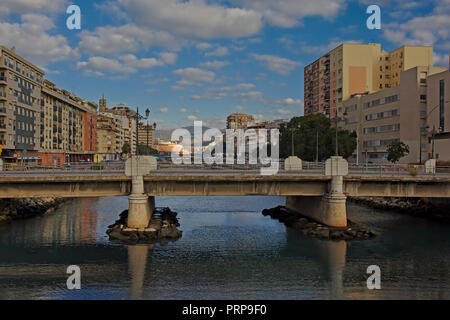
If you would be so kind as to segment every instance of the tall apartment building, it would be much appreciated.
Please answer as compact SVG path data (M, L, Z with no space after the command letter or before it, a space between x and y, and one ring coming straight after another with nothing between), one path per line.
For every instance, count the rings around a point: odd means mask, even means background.
M141 123L139 124L138 133L138 144L148 146L154 149L155 149L154 135L154 131L156 127L156 124L145 124Z
M97 119L98 152L101 156L101 160L117 160L122 152L123 142L124 142L122 125L122 121L121 117L107 112L99 112Z
M254 120L253 116L247 114L241 113L233 113L227 117L227 129L244 129L246 128L248 123L253 122Z
M10 50L3 46L0 46L0 142L3 146L2 158L6 161L14 161L18 158L36 156L40 146L40 113L41 89L44 75L44 71L34 65L28 61L17 55L14 48Z
M51 81L44 80L42 91L41 111L40 115L41 123L40 127L41 135L40 139L41 145L41 158L43 164L49 164L67 162L92 161L97 148L96 125L96 113L97 107L94 103L85 101L67 90L57 88Z
M427 66L420 66L401 72L399 85L372 93L357 94L346 100L342 104L344 119L343 128L357 133L358 138L357 150L354 157L351 161L380 163L387 162L387 146L396 141L401 141L408 145L410 149L409 155L401 159L401 163L414 163L419 161L422 153L422 161L431 158L430 131L427 127L427 115L433 107L431 105L437 102L428 98L432 91L435 96L435 100L441 95L436 90L438 80L430 81L430 79L440 79L443 74L448 74L448 70L444 68ZM449 139L439 147L450 149ZM450 119L450 114L446 116Z
M130 147L131 154L136 154L136 141L137 137L136 130L136 117L135 119L136 112L124 104L119 104L110 108L111 109L106 109L106 101L103 97L104 102L101 102L105 104L105 109L109 112L113 114L120 115L122 118L122 125L124 132L124 142L128 143Z
M124 104L119 104L111 108L107 108L107 101L103 96L99 101L99 117L97 122L98 136L98 151L102 159L109 160L117 159L122 152L124 143L129 143L131 154L136 154L136 120L135 118L136 112Z
M390 52L383 51L380 44L365 44L343 43L304 68L304 115L323 113L331 118L343 113L341 102L356 94L370 93L400 85L400 72L418 66L432 66L433 60L433 50L431 46L404 46Z
M0 141L3 146L2 158L8 162L15 162L20 159L43 165L61 163L68 161L92 161L97 147L96 126L96 104L84 100L65 90L57 88L52 82L44 79L44 71L40 69L18 55L14 50L0 46Z

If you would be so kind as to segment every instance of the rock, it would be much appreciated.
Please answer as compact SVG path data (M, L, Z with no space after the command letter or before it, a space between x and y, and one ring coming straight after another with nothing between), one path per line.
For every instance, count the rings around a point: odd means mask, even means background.
M176 213L171 211L170 208L156 209L147 228L140 228L138 229L126 227L126 220L129 211L126 210L119 214L119 219L112 225L109 228L106 232L109 236L110 240L133 241L149 241L154 242L164 240L162 239L167 239L171 241L178 239L182 233L182 232L176 228L180 225L176 217Z
M327 239L329 238L330 234L330 230L328 229L322 229L318 231L317 234L320 238Z

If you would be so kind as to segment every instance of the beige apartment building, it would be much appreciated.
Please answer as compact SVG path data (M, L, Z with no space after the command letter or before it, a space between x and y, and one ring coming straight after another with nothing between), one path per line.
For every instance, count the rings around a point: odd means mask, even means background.
M4 159L13 158L19 158L23 155L33 156L40 149L40 113L41 91L43 81L44 71L34 65L28 61L17 55L14 48L10 49L0 45L0 143L5 151L3 153Z
M254 120L253 116L247 114L241 113L233 113L227 117L227 129L245 129L247 126L247 124L253 122Z
M156 126L156 124L145 124L141 123L139 124L138 133L138 140L139 145L143 145L148 146L154 149L156 148L155 146L154 137L154 133Z
M66 90L57 88L54 83L44 79L42 90L41 113L40 112L41 123L41 151L48 153L65 153L73 155L76 154L93 154L96 150L85 144L91 141L94 137L84 137L90 130L84 130L85 126L85 114L96 114L97 109L97 105L91 102L86 101Z
M430 75L427 79L427 106L426 115L424 120L427 137L431 139L431 157L444 160L450 160L450 70Z
M124 135L122 127L122 121L121 117L107 112L99 112L97 120L98 153L100 154L103 160L117 160L122 151L124 140Z
M101 115L98 122L99 152L105 160L116 159L122 152L123 145L127 143L130 147L131 154L136 154L137 139L136 124L136 112L124 104L119 104L107 109L107 101L103 96L99 101L99 115Z
M400 84L400 72L416 66L432 66L433 58L433 50L431 46L403 46L391 52L382 51L380 44L365 44L343 43L304 68L304 114L306 115L322 113L332 118L343 113L342 102L357 94L371 93Z
M439 74L448 69L444 68L426 66L412 68L400 73L399 85L381 90L373 93L357 94L346 100L342 104L343 116L338 118L343 128L357 133L357 151L350 161L360 163L387 163L387 146L396 141L402 141L410 147L410 154L399 161L403 163L414 163L431 158L429 135L426 127L425 118L431 102L428 98L427 92L430 90L435 92L434 83L430 85L429 80L434 74Z
M97 147L96 126L96 104L84 100L65 90L57 88L53 83L44 78L44 71L21 57L13 50L0 45L0 143L3 149L2 158L8 162L25 161L43 165L77 161L92 161Z
M108 112L122 117L122 126L124 143L128 143L130 150L132 154L136 154L136 117L135 119L136 112L124 104L119 104L114 106L109 109L106 109ZM106 99L105 101L105 107L106 105Z

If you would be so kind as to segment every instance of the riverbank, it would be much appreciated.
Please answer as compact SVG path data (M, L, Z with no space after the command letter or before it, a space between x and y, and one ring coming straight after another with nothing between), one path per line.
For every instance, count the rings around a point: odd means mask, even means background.
M357 239L361 240L374 238L375 234L369 230L347 219L347 227L331 227L317 222L296 212L290 210L283 206L279 206L271 209L264 209L261 213L265 216L269 216L274 219L276 219L285 224L288 227L300 231L304 236L326 240L353 240Z
M450 204L441 203L424 198L393 198L371 197L348 197L347 199L352 202L357 204L376 209L392 211L409 215L443 222L450 223Z
M14 199L0 199L0 224L5 224L11 222L15 220L23 219L40 215L53 211L57 208L63 203L67 202L68 199L59 198L51 197L46 198L36 198Z

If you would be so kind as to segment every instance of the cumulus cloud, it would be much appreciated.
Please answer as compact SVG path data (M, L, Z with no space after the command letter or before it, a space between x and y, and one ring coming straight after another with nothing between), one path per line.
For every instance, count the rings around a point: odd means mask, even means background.
M440 1L436 1L433 12L424 16L415 16L402 22L397 22L383 25L384 37L391 42L400 45L433 45L440 50L450 50L450 0L444 0Z
M180 108L179 111L181 113L186 113L187 111L187 109L185 108Z
M281 104L285 106L294 106L303 107L303 101L300 99L286 98L284 99L276 101L278 102L276 103Z
M209 92L204 93L206 94L200 95L195 95L191 96L191 100L218 100L227 97L227 94L222 92L217 93Z
M198 117L193 115L190 115L185 118L188 120L193 121L198 119Z
M78 58L78 53L68 43L67 39L61 35L50 35L49 33L55 26L52 20L48 17L44 15L32 13L28 13L21 16L21 23L0 23L0 37L2 44L8 47L15 47L19 54L29 59L35 64L44 65L52 62L72 60Z
M79 49L87 55L112 55L123 52L135 52L141 49L145 49L151 47L161 47L173 50L179 49L180 45L184 44L184 41L175 37L166 31L157 31L144 29L137 25L131 24L127 24L120 26L105 26L99 27L93 31L83 30L80 35Z
M118 0L118 2L139 25L158 30L165 30L173 34L189 38L202 39L247 37L258 33L262 27L261 13L251 9L237 8L230 8L216 4L211 4L204 1L194 0L187 1L177 0Z
M301 62L294 61L289 59L271 55L266 55L252 54L251 56L256 60L261 62L264 67L279 74L284 75L288 74L301 65Z
M213 60L215 61L210 61L202 63L200 63L201 68L202 67L216 69L220 69L228 65L230 65L230 62L226 61L221 61Z
M166 107L162 107L164 108L161 108L158 110L162 113L168 113L168 110L170 110Z
M196 43L196 48L199 50L207 50L212 48L212 45L206 42Z
M199 68L195 68L189 67L191 68L178 69L172 72L176 75L180 76L183 79L177 83L180 85L191 85L195 84L199 82L208 83L213 82L215 78L215 73L211 71L204 70Z
M166 52L158 54L163 62L170 65L176 63L178 56L176 53Z
M104 75L104 72L110 73L129 74L136 73L140 69L146 69L164 65L163 61L152 58L145 58L139 59L135 56L131 54L127 54L119 57L118 59L107 58L98 56L88 58L88 61L81 61L77 63L77 69L82 70L89 74L100 75Z
M256 91L252 91L248 92L239 94L239 96L245 99L258 100L260 100L262 97L262 92Z
M220 88L220 91L241 91L250 90L256 87L255 86L255 85L251 83L242 83L237 85L231 86L227 86Z
M205 53L205 56L215 56L220 57L225 56L229 54L229 52L228 48L221 46L222 47L218 47L216 50L209 52Z
M2 11L4 15L8 15L14 13L18 13L22 14L34 12L38 11L53 12L61 11L67 4L67 0L2 0Z
M325 18L331 18L339 14L345 6L345 0L285 0L281 1L265 0L230 0L233 4L238 5L249 10L253 10L260 13L269 24L280 27L289 28L296 26L302 23L302 19L309 16L319 16Z

